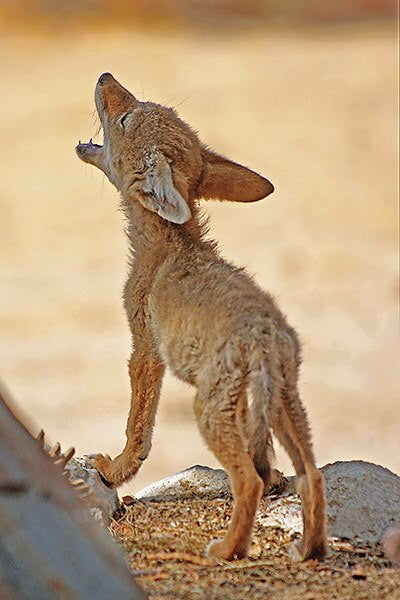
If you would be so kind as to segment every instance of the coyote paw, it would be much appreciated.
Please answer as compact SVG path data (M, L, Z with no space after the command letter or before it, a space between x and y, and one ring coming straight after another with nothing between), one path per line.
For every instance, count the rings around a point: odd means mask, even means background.
M221 540L213 539L207 546L205 552L206 556L212 558L223 558L227 560L229 560L229 559L226 555L223 550L223 540Z
M96 454L91 456L93 466L96 468L100 476L104 483L110 487L113 487L119 483L118 475L113 467L113 461L109 455Z
M329 555L329 550L326 542L322 543L323 544L313 546L307 549L303 548L302 540L301 540L291 545L289 552L291 558L293 562L300 562L308 560L322 560Z
M142 460L140 458L136 460L130 457L127 461L123 453L112 460L109 455L96 454L90 456L94 468L96 468L104 483L110 487L114 488L120 485L134 476L142 464Z
M247 555L247 549L241 549L229 548L226 544L223 539L215 539L210 542L206 548L205 552L207 557L214 558L221 558L229 561L238 558L238 559L243 558Z
M301 562L303 559L301 547L300 547L298 542L296 542L291 545L289 549L289 554L292 561L296 563L297 562Z

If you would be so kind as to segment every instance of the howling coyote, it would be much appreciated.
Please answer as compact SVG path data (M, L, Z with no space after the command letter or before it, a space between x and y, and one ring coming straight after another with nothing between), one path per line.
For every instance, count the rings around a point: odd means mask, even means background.
M302 539L294 546L292 554L295 560L324 557L327 550L326 525L326 506L323 476L316 467L307 416L298 393L297 382L301 359L298 337L269 294L260 289L247 273L220 258L215 243L206 238L207 230L199 208L200 198L245 202L257 201L274 192L272 184L262 176L213 152L200 142L195 132L179 118L173 109L155 103L139 101L108 73L103 73L96 84L95 100L104 133L104 144L79 143L76 149L79 158L101 169L120 192L122 206L128 220L128 234L131 251L130 273L124 291L124 301L132 336L133 350L129 365L132 394L124 451L113 460L109 456L97 455L95 465L111 486L118 486L136 474L149 452L162 379L167 365L178 378L196 387L194 408L198 426L208 446L229 473L235 504L232 520L224 539L212 542L208 548L208 555L229 560L246 556L249 547L256 510L261 496L271 484L271 428L290 456L297 474L297 487L302 499L304 531Z

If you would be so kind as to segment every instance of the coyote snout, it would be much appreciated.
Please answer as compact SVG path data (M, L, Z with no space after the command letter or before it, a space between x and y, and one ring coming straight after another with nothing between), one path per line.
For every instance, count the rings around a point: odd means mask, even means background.
M163 375L167 365L180 378L197 388L194 408L199 428L208 446L229 473L236 508L225 538L212 544L208 554L230 560L247 554L259 499L273 479L271 428L290 456L298 476L298 490L302 498L304 534L294 551L295 559L322 558L326 552L326 509L323 477L316 467L307 417L297 390L300 349L298 338L269 294L260 289L246 273L221 258L213 241L206 239L207 230L199 208L200 198L245 202L257 201L271 193L274 188L266 178L215 153L201 143L194 131L179 118L173 109L150 102L141 102L106 72L100 77L96 87L95 100L104 133L104 144L79 143L76 150L81 159L100 168L121 193L121 203L128 220L128 235L132 257L130 273L124 291L125 306L132 335L133 350L129 365L132 394L124 451L113 460L98 454L96 466L111 485L118 485L135 475L150 451L151 437Z

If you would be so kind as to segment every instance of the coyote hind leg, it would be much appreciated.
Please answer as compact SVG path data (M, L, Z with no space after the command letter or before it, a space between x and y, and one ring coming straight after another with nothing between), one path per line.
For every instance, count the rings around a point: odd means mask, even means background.
M326 516L326 506L325 489L323 476L316 466L311 443L309 426L307 416L296 389L282 391L282 398L272 403L271 418L274 431L278 439L290 456L297 474L297 490L301 496L304 528L302 539L292 548L292 558L297 561L312 559L322 559L327 553Z
M229 560L246 556L251 540L253 526L256 512L263 490L263 483L256 471L254 464L245 444L240 426L238 422L239 398L244 393L242 381L221 382L211 390L199 390L195 400L195 412L200 430L208 446L229 474L235 505L234 512L227 532L223 540L213 541L208 548L208 555Z

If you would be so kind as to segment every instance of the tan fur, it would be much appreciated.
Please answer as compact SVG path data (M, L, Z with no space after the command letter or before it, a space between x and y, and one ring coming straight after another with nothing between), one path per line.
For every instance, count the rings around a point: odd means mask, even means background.
M139 102L109 74L103 74L97 83L95 98L104 133L104 145L78 144L77 152L80 158L102 169L121 193L123 209L128 220L128 233L132 255L130 274L124 290L125 307L132 335L133 350L129 365L132 393L125 448L114 460L99 454L95 465L112 485L119 485L135 475L150 451L152 430L166 364L178 378L193 385L197 390L194 407L199 428L208 446L229 473L235 502L235 510L225 538L209 546L209 555L230 559L245 556L248 550L257 506L263 491L271 485L271 427L291 457L298 476L298 489L303 502L304 535L294 551L295 559L321 558L327 553L324 479L315 465L307 417L297 391L300 348L297 336L271 298L242 270L230 264L219 256L215 243L204 238L207 231L199 211L198 199L202 197L247 202L260 199L273 191L273 185L261 176L214 153L200 143L196 134L169 108L148 102Z

